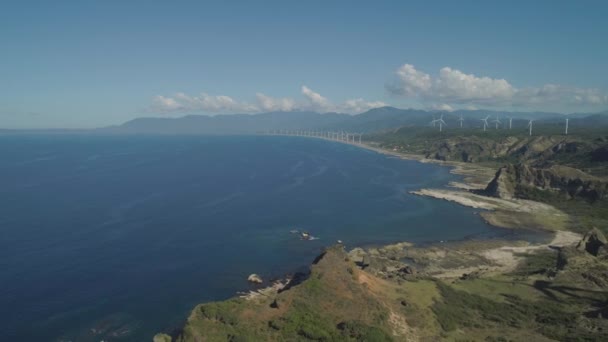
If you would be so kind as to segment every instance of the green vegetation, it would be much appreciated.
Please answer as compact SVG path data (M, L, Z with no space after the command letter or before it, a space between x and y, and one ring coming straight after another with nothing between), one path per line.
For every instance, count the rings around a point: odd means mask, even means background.
M278 332L283 336L300 336L309 340L324 341L337 340L339 334L335 327L330 324L326 317L322 317L323 312L318 310L303 302L298 300L298 303L294 303L291 310L283 317L269 322L269 326Z
M384 331L376 327L366 325L360 322L352 321L341 323L337 326L342 332L341 337L350 340L359 341L363 341L384 342L393 341L393 338Z
M605 273L607 266L604 260L574 248L569 249L566 266L557 267L558 253L551 250L539 250L532 254L521 255L525 260L513 271L501 274L476 275L451 281L447 281L421 276L404 279L382 279L357 268L341 247L332 247L325 252L312 267L308 279L286 291L247 299L237 299L199 305L192 313L184 329L173 341L354 341L449 340L517 341L524 340L542 341L547 340L594 341L608 329L608 321L596 312L608 304L608 285L591 277ZM171 341L168 336L160 334L154 338L159 342ZM453 258L462 259L455 248ZM466 248L475 248L470 241Z
M490 167L496 168L508 163L533 162L549 162L553 164L566 165L581 169L588 173L600 176L608 176L608 157L606 151L608 144L608 137L605 129L593 128L579 132L573 132L566 136L561 131L551 127L539 127L533 136L528 136L527 131L499 129L500 130L489 129L485 132L478 129L464 129L456 128L439 132L434 128L403 127L393 131L373 134L366 137L368 141L373 141L381 147L405 153L419 154L433 159L457 161L474 162Z
M556 272L557 258L557 252L550 250L542 250L531 254L519 255L520 256L525 256L524 260L515 271L510 274L522 277L527 277L542 274L550 275Z
M305 281L289 290L268 295L262 295L249 299L234 299L226 301L203 304L194 309L183 330L175 340L185 342L206 339L214 341L277 341L281 340L306 341L393 341L389 320L389 308L358 281L360 272L341 247L332 247L318 259L311 269L311 273Z
M210 304L200 306L199 309L200 317L208 320L217 321L229 325L234 325L238 323L238 320L235 311L240 301L236 300L228 300L230 301L208 303Z
M502 302L495 301L478 295L456 290L440 281L437 285L443 298L432 307L442 328L447 332L460 328L487 329L491 327L508 327L536 331L549 338L561 340L594 340L598 335L585 329L569 306L551 300L527 301L512 295L504 295L506 301Z
M518 187L517 191L518 197L524 198L549 204L566 213L570 216L571 223L568 227L572 230L580 233L584 233L595 227L601 230L604 234L608 234L608 204L605 200L592 203L584 199L576 198L566 198L565 196L549 191L544 191L530 187Z

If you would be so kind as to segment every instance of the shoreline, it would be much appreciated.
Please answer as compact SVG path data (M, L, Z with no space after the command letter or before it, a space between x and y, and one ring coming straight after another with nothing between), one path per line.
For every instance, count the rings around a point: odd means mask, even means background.
M493 178L496 170L485 166L462 162L427 159L421 155L407 154L386 150L366 144L355 144L358 146L375 152L400 158L406 160L412 160L424 163L431 163L450 168L450 173L464 177L461 181L451 181L446 185L454 189L431 189L425 188L409 192L411 194L449 201L467 207L483 210L480 215L486 223L498 228L540 230L551 232L560 231L569 231L569 216L560 210L550 205L540 202L521 199L505 199L478 194L473 191L482 191Z
M380 255L379 251L401 246L422 250L432 250L439 248L445 251L464 245L472 250L464 253L494 265L493 267L474 265L468 271L481 273L490 271L497 272L512 269L523 259L523 255L555 246L568 246L580 241L582 236L569 230L569 218L567 214L545 203L520 199L505 199L486 196L474 192L483 190L494 177L496 170L487 166L455 161L444 161L425 158L423 155L398 152L384 149L366 142L355 143L318 137L307 137L349 145L400 159L434 164L450 168L449 172L462 177L461 181L452 181L445 185L449 188L410 190L410 194L448 201L467 207L480 209L480 218L494 229L507 229L517 233L517 231L540 232L551 234L549 238L541 243L525 237L521 239L497 239L485 238L474 240L465 238L444 243L444 241L415 244L405 241L398 241L383 245L370 245L352 248L349 252L368 250ZM466 273L467 269L456 268L443 271L443 277Z
M456 281L463 279L503 275L516 269L527 256L540 252L551 251L578 243L583 236L568 230L566 225L567 215L547 204L525 200L508 200L480 195L470 191L485 189L484 179L493 177L494 171L487 167L478 165L470 165L458 162L447 162L427 159L420 155L408 154L385 150L368 144L350 143L316 137L316 139L338 142L405 160L412 160L424 163L432 163L450 167L450 173L462 176L463 180L450 182L446 185L453 189L421 189L410 192L411 194L449 201L462 205L483 210L479 215L494 229L509 228L515 232L519 229L532 231L539 230L553 234L549 241L540 243L522 239L514 240L483 238L479 240L465 239L427 244L416 244L401 240L375 247L371 246L356 247L347 249L348 260L360 266L366 264L370 269L360 270L364 278L384 281L408 269L412 277L428 277L443 281ZM258 288L234 294L231 298L251 303L270 301L286 289L290 288L291 279L281 278L272 282L267 282ZM561 225L552 228L542 224L550 216L556 216ZM199 305L213 302L200 303L191 310L191 315ZM417 266L411 266L406 260L412 260ZM159 342L161 337L169 335L159 334ZM557 221L549 219L550 224Z
M568 215L552 206L541 202L519 199L503 199L481 195L472 191L483 190L495 175L496 170L486 166L456 161L446 161L429 159L419 154L403 153L384 149L366 142L360 143L329 139L322 137L304 137L349 145L400 159L435 164L449 168L450 173L463 177L461 181L452 181L445 185L453 189L440 188L436 189L420 189L410 192L411 194L449 201L467 207L481 209L479 215L486 223L495 228L518 230L522 229L530 231L541 231L556 234L560 231L572 232L568 229L570 224Z

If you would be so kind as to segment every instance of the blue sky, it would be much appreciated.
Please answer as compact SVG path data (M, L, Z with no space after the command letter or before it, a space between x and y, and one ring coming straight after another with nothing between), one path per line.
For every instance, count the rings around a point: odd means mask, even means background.
M605 17L608 7L607 1L324 1L193 2L181 1L4 1L0 14L0 128L44 127L96 127L117 124L139 116L180 116L188 113L209 114L252 113L269 110L312 110L356 113L380 105L433 109L478 108L513 110L540 110L564 112L597 111L608 109L608 23Z

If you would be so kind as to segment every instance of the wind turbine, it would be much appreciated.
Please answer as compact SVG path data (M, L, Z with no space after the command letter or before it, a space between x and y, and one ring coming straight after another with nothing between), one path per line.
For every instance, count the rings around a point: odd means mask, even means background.
M443 113L437 121L439 123L440 133L442 130L442 126L444 125L448 126L447 125L443 119Z
M509 130L511 130L512 126L512 119L514 118L510 117L509 118Z
M532 119L528 121L530 122L528 124L529 130L529 134L531 137L532 133L532 126L533 126L532 124L534 120Z
M458 120L460 123L460 128L464 127L463 126L463 123L464 119L462 114L461 114L459 119Z
M488 122L487 121L490 116L489 115L485 118L480 120L483 122L483 128L484 132L485 132L488 125Z
M496 115L496 119L492 121L495 122L495 129L498 129L498 124L502 124L501 123L499 120L498 115Z
M565 121L566 119L565 131L565 135L568 135L569 119L566 115L566 117Z
M439 120L435 119L434 114L433 116L433 120L429 123L434 127L436 126L436 122Z

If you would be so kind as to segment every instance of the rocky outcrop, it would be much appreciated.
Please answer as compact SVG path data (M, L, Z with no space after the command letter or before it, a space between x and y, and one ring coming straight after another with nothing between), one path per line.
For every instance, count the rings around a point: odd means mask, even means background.
M608 256L608 241L601 231L595 228L590 231L586 233L582 240L578 243L577 248L578 250L586 252L594 256L598 256L602 257L604 256Z
M509 164L500 168L497 172L494 178L485 189L485 193L490 196L508 199L516 197L526 198L530 190L538 190L549 191L561 194L569 198L583 198L591 202L602 200L608 198L608 182L599 178L589 175L580 170L564 166L555 165L548 168L535 168L525 164Z
M487 186L485 190L486 194L490 196L506 199L510 199L514 197L515 191L515 184L513 176L515 172L515 167L512 165L509 165L502 167L496 172L495 176L492 180Z
M259 275L255 274L250 274L247 279L249 283L261 284L263 281L261 277Z
M153 338L153 342L170 342L172 341L172 337L168 335L163 333L158 333L160 334L156 334Z
M426 158L447 161L451 160L467 162L476 162L484 159L488 159L493 154L492 147L488 145L488 142L479 139L471 138L454 138L452 139L447 139L439 142L426 153Z
M492 137L476 136L469 136L453 137L425 142L426 147L418 153L423 153L426 158L447 161L475 162L490 161L506 161L514 163L525 163L533 166L546 168L552 165L566 165L577 168L601 167L603 163L608 162L608 139L585 140L579 137L549 136L523 137L523 136Z
M591 155L591 161L594 162L608 162L608 146L603 146L592 151L590 155Z
M570 287L589 288L598 288L603 290L608 289L608 246L606 237L598 229L594 228L587 233L585 235L576 246L568 246L559 249L556 267L558 271L556 278L559 281L568 283Z

